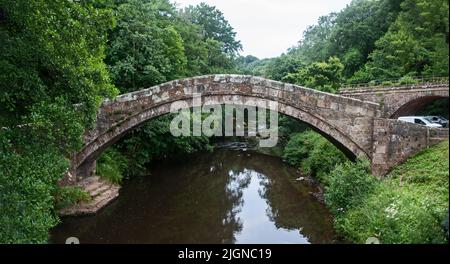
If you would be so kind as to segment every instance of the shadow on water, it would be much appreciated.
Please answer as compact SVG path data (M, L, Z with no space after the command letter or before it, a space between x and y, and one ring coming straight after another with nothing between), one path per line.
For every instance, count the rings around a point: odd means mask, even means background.
M296 176L295 169L281 162L278 158L257 154L228 150L219 150L212 153L203 153L192 156L185 160L169 161L163 162L153 167L150 177L137 177L125 183L118 199L95 216L88 217L66 218L52 232L52 242L64 243L67 237L78 237L81 243L302 243L335 243L335 235L332 225L332 218L325 206L314 199L309 193L317 191L316 187L294 180Z

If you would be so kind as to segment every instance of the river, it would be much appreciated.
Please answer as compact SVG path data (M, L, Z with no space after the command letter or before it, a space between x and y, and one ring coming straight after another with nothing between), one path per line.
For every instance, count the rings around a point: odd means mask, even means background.
M326 207L310 194L318 191L318 187L307 181L297 181L298 175L294 168L284 163L278 158L250 152L225 149L220 149L210 153L198 153L183 159L165 161L153 165L149 177L136 177L124 182L119 198L94 216L62 218L62 223L51 231L51 241L55 243L64 243L67 237L77 237L81 243L194 243L298 243L302 244L317 243L338 243L332 224L332 217Z

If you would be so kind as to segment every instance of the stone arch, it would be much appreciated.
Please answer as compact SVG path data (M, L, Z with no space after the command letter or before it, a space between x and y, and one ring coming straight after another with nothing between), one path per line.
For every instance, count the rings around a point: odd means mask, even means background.
M146 110L129 119L122 123L118 124L104 134L100 136L94 141L85 146L77 155L76 160L74 165L78 168L95 160L110 146L118 141L128 132L134 129L144 123L154 118L170 113L170 104L169 103L150 109ZM333 143L351 159L361 155L368 157L368 154L362 149L352 140L341 131L328 123L321 118L303 111L297 108L281 104L278 112L292 117L308 124L312 129L321 134ZM252 99L252 97L232 96L239 101L234 101L234 105L246 106L245 99ZM219 100L219 96L207 96L206 99ZM189 100L179 100L184 102L189 104Z
M256 99L263 99L278 103L278 112L293 117L306 123L326 137L346 153L349 157L362 156L371 158L372 142L372 126L374 117L379 116L379 105L358 100L321 92L306 88L250 76L224 75L211 75L179 80L171 82L147 89L119 96L113 100L105 101L99 111L95 129L87 132L85 138L85 147L73 156L71 167L72 175L85 176L95 167L95 161L106 148L116 142L129 131L137 127L147 121L170 112L170 104L184 101L190 108L192 104L192 98L195 93L201 93L203 102L207 100L214 101L218 104L247 105L249 101Z
M414 96L401 100L400 99L395 108L391 109L389 114L389 118L396 119L401 116L406 116L415 115L415 112L419 109L423 109L427 105L437 100L442 99L449 98L448 94L418 94Z
M428 100L434 100L438 98L449 98L449 88L448 83L437 83L435 84L424 84L403 86L383 87L370 87L358 89L343 89L338 93L342 96L363 100L367 102L377 102L383 110L382 118L394 118L400 115L396 112L403 114L408 111L408 107L413 108L416 103L420 108L421 104L426 104Z

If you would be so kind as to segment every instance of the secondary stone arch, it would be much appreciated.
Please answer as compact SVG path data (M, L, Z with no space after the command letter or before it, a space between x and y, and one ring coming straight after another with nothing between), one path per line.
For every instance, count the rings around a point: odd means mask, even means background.
M445 94L417 94L408 98L403 99L398 101L396 107L391 110L389 114L390 118L394 118L395 119L401 116L415 115L416 111L437 100L442 99L449 98L448 92Z

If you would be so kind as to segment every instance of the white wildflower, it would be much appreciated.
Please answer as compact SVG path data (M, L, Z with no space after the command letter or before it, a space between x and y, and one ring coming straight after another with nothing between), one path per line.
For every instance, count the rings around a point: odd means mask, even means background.
M398 210L397 205L395 203L391 203L385 210L386 214L387 212L387 217L390 218L395 218L396 214L397 216Z

